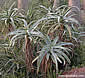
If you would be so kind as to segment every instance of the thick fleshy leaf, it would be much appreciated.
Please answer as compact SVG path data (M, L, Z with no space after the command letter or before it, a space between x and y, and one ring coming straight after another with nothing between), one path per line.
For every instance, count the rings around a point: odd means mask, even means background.
M14 23L14 20L11 16L10 21L11 19L11 23L15 30L16 27Z
M58 74L58 63L56 57L56 56L53 52L53 50L51 50L51 53L54 58L54 60L53 58L55 65L56 63L56 71Z
M70 22L77 24L80 26L81 26L79 22L74 18L72 18L66 17L68 18L64 18L64 19L69 21Z
M34 63L38 58L39 60L39 56L38 56L31 62Z
M52 44L55 45L56 45L56 41L57 43L59 39L57 35L56 37L53 41Z
M65 60L65 59L61 54L57 53L56 53L58 57L62 59L63 61L64 66L66 61Z
M69 7L67 5L63 5L61 6L54 10L56 10L57 11L64 7Z
M54 51L59 53L59 54L63 55L63 56L68 62L69 64L70 62L70 60L66 54L60 50L56 49L54 49Z
M30 29L30 32L32 30L33 31L37 28L41 21L47 20L49 18L42 18L40 19L36 22L34 23Z
M57 60L61 63L62 63L61 59L60 59L56 53L55 53Z
M46 6L40 5L38 5L42 8L43 8L48 11L48 8L44 7Z
M69 52L72 51L68 48L60 46L53 46L54 49L60 49L64 51L69 55Z
M71 33L71 29L70 26L66 25L65 26L67 29L69 33L70 39L72 37Z
M60 42L60 45L65 46L66 45L70 45L74 46L73 43L65 42Z
M22 36L18 35L13 36L10 42L10 46L14 46L16 40L23 38L24 38L24 35L21 34L21 35ZM19 37L18 38L18 36L19 36Z
M16 2L14 2L10 7L8 11L10 12L13 7L14 6Z

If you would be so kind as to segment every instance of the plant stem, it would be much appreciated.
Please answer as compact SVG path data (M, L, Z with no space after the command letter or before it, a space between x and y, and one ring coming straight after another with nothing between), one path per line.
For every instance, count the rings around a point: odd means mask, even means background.
M31 72L33 69L33 63L32 65L33 55L31 46L31 42L29 38L28 39L28 35L25 35L25 57L27 69L28 72Z

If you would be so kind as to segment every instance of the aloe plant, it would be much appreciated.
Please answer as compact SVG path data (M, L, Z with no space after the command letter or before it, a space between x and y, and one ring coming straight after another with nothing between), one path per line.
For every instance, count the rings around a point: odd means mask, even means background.
M78 34L80 34L79 33L76 28L77 28L76 26L80 25L78 21L73 17L78 14L70 14L72 11L75 12L75 10L70 10L73 8L77 8L75 9L79 10L77 7L73 6L74 7L69 7L65 5L61 6L54 10L53 8L47 8L44 6L40 5L40 7L45 9L46 11L44 12L47 12L46 15L42 15L45 16L41 18L36 21L32 19L32 15L31 17L28 13L27 16L26 16L21 13L18 14L21 16L17 16L17 13L20 11L17 9L12 9L12 6L7 12L5 11L4 13L0 14L0 20L5 22L6 25L10 25L14 27L15 29L16 30L10 32L8 35L9 36L11 35L10 43L10 47L13 47L18 39L23 39L23 46L25 49L25 60L27 68L27 71L30 72L34 69L33 64L37 59L37 74L39 71L40 67L44 67L43 65L45 65L45 68L44 70L47 71L50 67L50 65L55 64L56 71L58 74L58 62L65 64L66 62L70 63L70 59L69 57L71 49L72 48L66 46L73 46L73 44L72 43L64 42L64 40L62 40L62 36L65 36L65 39L67 39L67 36L71 38L73 38L75 33ZM34 59L33 53L32 50L31 42L32 42L34 38L36 38L42 40L41 43L40 47L39 56L38 56ZM18 26L17 28L16 23L17 21L23 25ZM50 35L50 33L54 33L53 38ZM47 35L44 35L45 34ZM36 41L37 43L37 40Z
M33 55L31 45L32 37L34 36L43 37L43 34L39 31L34 29L33 27L35 27L36 23L32 24L32 22L30 23L26 26L19 28L18 29L14 31L9 33L8 35L13 35L10 41L10 46L14 46L14 45L16 41L16 40L21 39L23 39L24 37L25 41L25 51L26 57L25 55L26 60L26 63L28 71L31 71L33 67L32 63L33 57Z
M74 45L71 43L62 42L58 42L59 40L59 38L57 37L53 40L50 39L49 36L44 36L43 38L45 42L45 43L42 48L39 52L39 56L38 56L31 62L34 63L37 59L37 72L39 72L40 65L41 65L44 58L47 58L44 60L47 60L47 63L50 59L51 57L51 59L56 66L56 72L58 72L58 61L61 63L65 64L66 60L69 64L70 62L70 60L68 56L69 52L70 51L72 50L66 47L63 46L68 45ZM66 53L65 54L65 52L66 52ZM46 66L46 65L45 64L45 66Z
M69 63L70 61L68 57L64 52L65 52L69 53L67 52L71 50L70 49L63 46L68 45L72 45L72 43L68 43L64 42L62 43L58 43L59 38L58 40L57 36L53 41L52 43L52 40L48 37L50 36L46 36L46 37L37 29L39 25L42 21L48 21L49 24L50 21L49 20L53 21L54 23L55 21L55 26L50 27L50 31L53 32L54 32L54 30L59 28L62 29L62 26L66 28L69 33L69 34L71 38L71 29L69 25L69 23L72 24L73 27L73 22L77 24L79 24L78 21L77 21L73 18L71 17L75 15L72 15L68 17L65 17L70 13L70 9L69 8L66 12L64 11L67 6L62 6L56 9L56 12L52 11L51 11L50 7L48 10L46 7L42 6L41 7L45 8L48 12L47 16L40 19L34 23L32 22L27 25L25 24L27 26L21 27L22 28L16 30L16 31L9 33L9 35L13 35L13 37L12 37L10 42L11 42L12 45L14 45L15 41L20 38L25 38L25 45L26 53L25 51L26 55L26 59L27 57L26 62L27 64L29 69L31 69L32 64L32 60L33 56L32 55L33 55L31 51L31 46L30 48L31 42L30 44L31 40L30 38L32 38L34 36L42 37L45 41L46 44L44 46L40 52L40 55L39 56L35 58L33 62L38 59L38 67L37 71L38 73L39 69L41 63L43 59L43 57L47 56L49 60L49 58L50 56L52 60L56 65L56 71L58 71L58 67L57 60L61 63L62 63L61 58L65 63L65 58ZM63 10L62 7L65 7ZM52 31L51 28L54 28ZM30 57L27 56L31 55ZM29 59L30 63L28 61ZM65 31L64 29L63 31ZM29 55L28 54L29 52Z
M54 10L55 9L50 8L46 8L45 6L40 5L40 7L44 8L47 12L46 16L42 18L44 18L45 19L41 21L45 21L46 22L43 22L44 24L41 26L41 30L47 29L46 33L47 31L48 33L46 34L57 32L55 31L59 31L58 34L59 32L60 40L61 40L63 35L66 35L70 37L70 38L74 38L72 34L75 32L78 32L78 26L80 26L79 22L73 17L76 16L77 16L78 12L77 14L75 10L76 8L79 12L80 11L79 8L78 8L75 6L69 7L65 5L63 5ZM74 10L70 10L73 9L74 8ZM41 19L42 19L41 17L40 21ZM41 24L42 22L40 22Z
M4 22L5 26L8 27L9 32L10 32L16 28L18 28L16 27L20 25L23 24L27 22L25 21L23 16L21 16L21 14L17 8L13 8L15 4L14 2L10 7L9 9L5 10L3 10L0 14L0 21L3 22ZM18 24L18 25L17 26L17 24Z

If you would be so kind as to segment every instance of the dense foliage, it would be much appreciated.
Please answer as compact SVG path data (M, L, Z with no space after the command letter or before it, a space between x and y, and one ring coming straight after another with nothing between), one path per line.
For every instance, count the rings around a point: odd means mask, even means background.
M61 73L62 69L64 71L70 68L75 67L80 67L85 65L84 63L85 61L84 54L85 56L84 50L85 52L85 46L83 43L82 45L83 41L81 38L85 36L84 33L85 35L84 29L80 24L75 18L78 14L76 11L76 10L80 11L79 8L75 7L76 6L70 7L66 5L63 5L59 7L55 8L53 8L52 1L44 0L40 0L40 3L39 2L39 0L35 1L30 3L33 5L31 6L30 6L28 11L26 13L25 11L21 9L15 8L15 3L12 4L10 8L6 9L1 11L0 16L0 28L1 33L0 34L2 37L0 43L0 76L3 78L44 78L42 77L51 78L56 78L59 73ZM39 4L40 5L38 6L35 4ZM66 2L63 4L67 4Z

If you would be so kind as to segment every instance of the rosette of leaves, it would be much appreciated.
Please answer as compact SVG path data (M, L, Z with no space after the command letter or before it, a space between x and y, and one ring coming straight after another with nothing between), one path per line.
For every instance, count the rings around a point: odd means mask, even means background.
M39 52L39 56L38 56L31 62L34 63L37 59L37 74L39 71L39 69L42 69L40 67L42 63L44 67L45 65L45 69L47 72L48 69L46 68L50 68L48 66L50 65L47 65L50 60L51 63L51 61L56 65L55 69L56 67L56 71L58 74L58 62L65 64L66 60L69 64L70 62L70 58L68 56L70 50L71 52L71 49L63 46L68 45L74 45L71 43L63 42L59 42L59 39L57 35L56 38L53 40L50 39L49 36L44 36L43 38L45 42L45 43ZM45 64L41 62L46 61L46 63ZM52 63L49 64L52 65Z
M19 26L19 25L22 26L27 23L26 22L24 19L26 19L22 16L21 15L21 14L19 10L20 9L14 8L15 2L10 6L10 8L6 10L3 10L0 14L0 20L3 24L4 21L5 26L8 27L9 32L10 32ZM3 26L3 28L4 28L4 27Z
M62 41L62 36L67 35L65 36L75 39L77 38L73 35L74 33L77 34L74 32L78 32L76 33L80 32L78 30L78 26L80 26L79 22L75 19L75 15L76 16L79 14L75 11L78 10L78 12L80 12L79 8L75 6L70 7L66 5L63 5L55 9L51 8L47 8L44 6L40 5L40 7L44 8L47 12L46 16L42 18L44 18L44 20L42 20L43 21L39 23L42 25L39 25L41 30L44 31L45 28L47 34L57 32L59 35L60 40ZM40 21L41 19L42 19L41 17Z
M19 40L19 39L25 39L24 43L23 44L25 44L23 45L25 49L26 66L27 66L27 70L28 70L28 72L31 72L31 70L33 70L32 60L33 60L33 52L32 52L31 42L32 42L32 37L37 36L37 37L42 37L43 38L43 34L38 30L37 29L34 29L36 24L37 25L37 23L35 23L33 24L33 22L30 22L28 25L25 25L24 27L21 27L14 31L9 33L8 35L11 35L12 37L10 41L10 46L14 46L17 40ZM25 46L24 45L25 45Z

